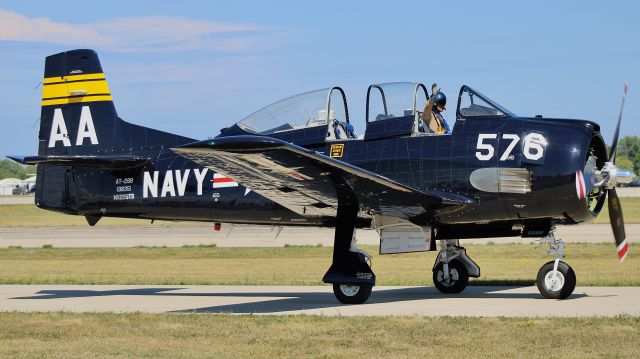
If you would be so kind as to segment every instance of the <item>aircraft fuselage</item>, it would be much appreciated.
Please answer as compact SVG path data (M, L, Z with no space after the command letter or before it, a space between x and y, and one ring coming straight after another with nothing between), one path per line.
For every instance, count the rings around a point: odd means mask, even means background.
M455 224L502 224L507 236L513 223L538 222L570 223L586 221L591 217L576 187L576 172L583 170L589 146L594 136L599 137L597 125L590 122L528 118L512 118L507 120L456 121L452 134L412 136L367 140L361 139L329 142L307 147L325 155L354 165L417 189L442 191L465 195L475 200L474 204L457 211L439 214L435 219L443 228ZM152 159L145 167L116 170L82 167L58 167L42 173L42 180L37 190L36 201L40 207L75 214L177 220L208 221L238 223L333 226L336 218L309 216L298 214L266 198L233 180L175 154L169 147L158 143L152 146L139 147L124 153ZM487 180L495 173L502 174L501 169L513 169L515 174L512 183ZM61 196L43 196L43 190L51 190L54 185ZM369 226L367 216L363 214L359 226ZM82 146L89 151L93 143L87 139ZM420 218L415 218L416 224L433 224L421 222ZM60 147L66 145L61 141L52 145ZM187 143L194 140L183 138L181 142Z

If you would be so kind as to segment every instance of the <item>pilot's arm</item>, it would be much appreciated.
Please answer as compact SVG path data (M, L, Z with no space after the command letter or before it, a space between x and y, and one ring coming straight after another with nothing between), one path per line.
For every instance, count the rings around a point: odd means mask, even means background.
M431 113L433 106L433 97L426 102L423 112L425 114Z
M439 88L436 87L438 86L432 86L432 95L428 100L425 105L425 107L423 111L423 114L431 114L432 112L433 104L435 97L435 95L439 92ZM425 121L427 121L427 116L425 116Z

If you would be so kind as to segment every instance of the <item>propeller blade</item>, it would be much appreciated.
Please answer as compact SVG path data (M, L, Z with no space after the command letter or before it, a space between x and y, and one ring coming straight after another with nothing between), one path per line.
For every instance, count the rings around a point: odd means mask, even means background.
M620 261L624 260L628 252L628 243L627 243L622 210L615 188L613 188L608 190L608 204L609 216L615 240L617 252Z
M625 81L623 95L617 124L611 148L609 162L615 163L616 156L617 152L617 148L621 121L623 109L628 88L627 84Z

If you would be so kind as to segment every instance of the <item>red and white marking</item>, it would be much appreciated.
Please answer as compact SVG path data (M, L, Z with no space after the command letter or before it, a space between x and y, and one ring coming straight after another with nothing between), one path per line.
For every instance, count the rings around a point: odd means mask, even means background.
M617 253L620 261L623 261L626 257L628 253L628 243L626 238L621 244L617 246Z
M236 187L239 185L236 181L232 179L217 173L216 172L213 176L212 184L213 182L213 188L221 188Z
M584 178L582 171L576 171L576 192L579 199L584 199L586 195L586 190Z

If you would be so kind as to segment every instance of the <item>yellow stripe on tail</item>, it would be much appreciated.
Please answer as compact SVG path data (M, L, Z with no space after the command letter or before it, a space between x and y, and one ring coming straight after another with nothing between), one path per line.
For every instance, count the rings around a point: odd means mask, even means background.
M99 101L112 101L112 99L107 82L103 73L95 73L93 74L73 75L61 77L52 77L43 79L42 106L59 105L94 102Z

